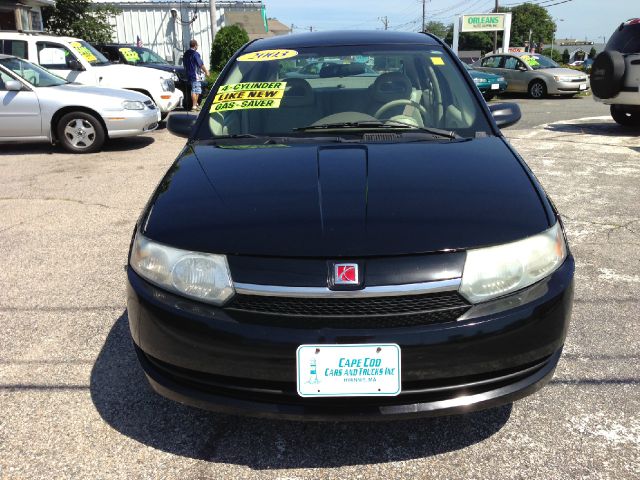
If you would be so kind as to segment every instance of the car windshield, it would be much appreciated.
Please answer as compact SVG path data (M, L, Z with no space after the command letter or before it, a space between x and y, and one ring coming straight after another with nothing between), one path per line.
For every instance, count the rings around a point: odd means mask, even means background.
M110 63L106 57L92 46L88 43L82 40L78 40L70 42L71 47L77 52L89 63L93 66L109 65Z
M138 65L151 64L168 64L167 61L148 48L131 46L129 47L121 47L118 49L122 54L128 64Z
M332 46L299 48L295 50L264 50L240 55L224 78L219 79L205 106L210 110L209 121L203 124L199 133L200 138L240 136L301 136L326 132L362 134L364 130L396 130L401 133L412 130L439 129L455 136L470 137L481 131L489 134L491 130L483 111L453 58L441 48L427 45L387 45L361 46Z
M0 64L22 78L35 87L46 87L62 85L68 83L66 80L55 75L41 67L24 60L16 58L5 58L0 60Z
M550 58L542 55L536 54L528 54L518 57L523 61L529 65L533 70L548 68L559 68L558 64Z

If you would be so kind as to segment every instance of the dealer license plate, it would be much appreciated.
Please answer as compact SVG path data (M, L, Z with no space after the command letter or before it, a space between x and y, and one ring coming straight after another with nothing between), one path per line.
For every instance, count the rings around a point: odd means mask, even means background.
M499 84L491 84L491 90L498 90L499 88Z
M297 392L302 397L345 397L368 396L395 396L401 392L401 360L400 347L395 344L350 344L348 345L300 345L297 350Z
M586 90L587 86L586 84L583 84L579 85L579 90Z

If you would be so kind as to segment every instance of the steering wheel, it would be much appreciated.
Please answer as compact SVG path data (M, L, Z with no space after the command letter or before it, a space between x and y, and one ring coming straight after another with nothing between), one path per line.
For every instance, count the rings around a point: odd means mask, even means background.
M403 105L408 105L412 106L418 110L422 115L427 116L427 111L424 106L413 100L407 99L397 99L387 103L383 105L375 112L374 117L379 118L381 117L383 113L392 108Z

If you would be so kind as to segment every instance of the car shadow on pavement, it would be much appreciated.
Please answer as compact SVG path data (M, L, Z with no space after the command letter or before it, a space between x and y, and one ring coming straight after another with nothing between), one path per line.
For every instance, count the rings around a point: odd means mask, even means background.
M46 154L58 154L63 153L73 155L65 150L59 145L52 145L49 143L7 143L0 146L0 156L10 155L12 156L23 155ZM101 152L116 152L142 149L154 143L155 139L150 135L114 139L106 141ZM92 155L101 154L99 151Z
M181 456L218 463L236 464L256 469L331 467L400 461L427 457L464 448L487 439L500 430L510 417L512 405L464 415L388 422L333 422L327 423L278 421L226 415L194 409L168 400L152 392L138 363L129 333L128 317L126 310L114 324L92 370L90 384L91 398L101 417L118 432L153 448Z
M612 121L592 121L594 122L585 121L580 123L570 122L565 123L559 122L549 124L545 126L545 130L556 132L585 134L612 137L634 137L640 135L640 128L636 127L627 127L619 125Z

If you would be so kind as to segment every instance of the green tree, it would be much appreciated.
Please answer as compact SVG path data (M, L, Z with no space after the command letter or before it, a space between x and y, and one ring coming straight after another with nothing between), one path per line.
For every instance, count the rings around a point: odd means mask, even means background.
M441 22L435 21L431 21L426 23L425 28L426 26L426 32L430 33L440 38L444 39L447 35L451 27Z
M210 64L212 76L217 76L224 67L228 61L235 53L240 48L250 40L246 31L237 25L229 25L221 28L216 35L211 50Z
M551 48L545 48L541 53L557 62L561 62L562 60L562 55L559 51L554 48L552 51Z
M493 50L493 37L492 32L466 32L460 34L459 41L459 50L479 50L484 56L484 54ZM452 28L450 28L445 38L445 42L450 45L452 45L453 39L453 33ZM501 45L499 40L499 45Z
M566 47L562 54L562 63L567 64L569 63L570 58L570 54L567 48L566 50Z
M509 9L500 9L500 11L508 12L512 12L511 41L511 45L524 45L524 42L529 40L530 31L532 43L543 44L550 43L556 27L555 23L545 8L531 3L526 3Z
M122 11L113 5L93 2L89 0L56 0L55 6L42 9L44 29L54 35L61 35L81 38L91 43L107 43L112 41L113 26L109 23L109 19Z
M589 50L588 58L593 59L596 57L597 53L595 48L593 47Z

